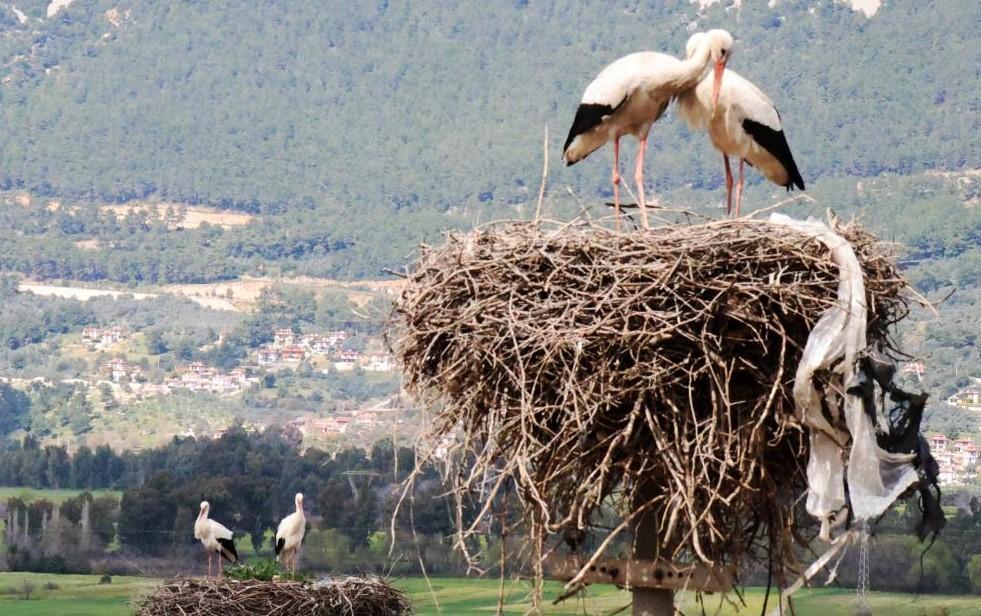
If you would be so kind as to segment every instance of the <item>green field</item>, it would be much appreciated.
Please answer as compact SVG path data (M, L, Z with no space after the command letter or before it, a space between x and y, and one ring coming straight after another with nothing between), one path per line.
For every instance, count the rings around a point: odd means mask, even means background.
M99 584L99 576L19 573L0 573L0 614L7 616L122 616L132 614L131 601L145 593L154 586L155 580L137 577L112 577L112 584ZM25 583L34 587L30 599L24 599Z
M7 616L129 616L132 612L132 602L150 590L156 581L148 578L130 577L114 577L111 584L100 586L98 576L0 573L0 614ZM417 616L479 614L493 614L497 604L497 581L454 578L433 578L431 592L425 580L418 578L399 579L395 584L409 594ZM915 596L887 593L872 593L872 613L893 616L981 616L981 597L951 596ZM796 616L849 616L854 613L854 591L852 590L803 590L794 600ZM548 605L546 613L560 615L587 614L609 614L629 603L629 594L609 587L591 589L586 599L571 599L559 607ZM705 603L706 613L724 616L760 614L764 591L750 588L745 595L747 606L738 610L726 604L718 611L719 597L708 598ZM511 615L525 614L530 606L530 584L521 581L508 583L505 613ZM679 604L682 611L690 615L701 613L692 595L683 595ZM547 598L554 598L561 586L550 582L546 589ZM24 582L34 586L29 600L23 598Z
M28 502L40 499L45 499L57 503L61 503L68 499L75 497L86 491L90 492L94 497L107 496L112 496L118 499L122 497L122 491L114 490L86 490L64 489L36 489L21 487L0 487L0 501L15 497Z
M436 609L434 600L423 578L398 580L397 585L408 593L418 616L469 614L493 614L496 608L498 591L497 583L491 580L454 579L432 579L433 593L442 611ZM872 614L887 614L891 616L981 616L981 597L955 596L915 596L890 593L872 593ZM597 615L611 614L629 603L629 594L611 587L592 587L583 599L570 599L560 606L552 606L550 599L558 596L561 586L550 582L546 587L547 614L566 615L580 614ZM794 597L795 616L852 616L855 612L855 593L851 590L825 589L805 589ZM720 596L705 596L705 614L721 616L754 616L760 614L765 591L753 588L744 593L746 606L739 608L721 600ZM505 613L509 615L524 615L531 606L529 597L530 585L524 582L509 584ZM685 593L680 597L679 609L689 616L702 613L692 593ZM767 612L776 605L776 593L770 596Z

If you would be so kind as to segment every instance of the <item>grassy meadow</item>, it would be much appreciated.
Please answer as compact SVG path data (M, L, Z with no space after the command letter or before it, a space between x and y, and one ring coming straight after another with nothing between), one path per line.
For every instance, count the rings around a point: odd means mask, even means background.
M156 583L155 579L135 577L112 577L112 584L99 584L99 576L16 573L0 573L0 614L7 616L125 616L132 614L133 602L151 590ZM422 577L396 580L396 585L410 596L417 616L493 614L497 604L498 588L496 580L453 578L432 578L432 589ZM890 593L872 593L872 613L893 616L981 616L981 598L964 596L915 596ZM854 592L850 590L817 589L801 591L794 599L796 616L849 616L854 613ZM569 600L559 606L548 605L546 613L558 615L589 614L608 615L629 603L629 594L611 587L590 589L587 598ZM706 597L704 613L727 616L759 614L763 603L764 590L753 588L745 592L746 606L741 608L725 603L721 607L719 597ZM507 583L505 614L524 615L530 606L530 585L522 580ZM684 614L701 614L693 595L684 594L678 604ZM546 597L549 601L559 594L561 586L555 582L546 585ZM30 588L30 598L25 598L25 588Z
M100 576L92 575L66 575L23 573L0 573L0 614L7 616L127 616L132 613L131 601L143 595L155 585L156 581L150 578L113 576L111 584L99 584ZM30 588L30 598L25 598Z
M75 497L84 492L89 492L95 497L108 496L112 496L118 499L122 497L122 491L116 490L88 490L66 489L36 489L21 487L0 487L0 501L4 501L11 498L18 498L29 503L35 500L44 499L56 503L62 503L66 500Z

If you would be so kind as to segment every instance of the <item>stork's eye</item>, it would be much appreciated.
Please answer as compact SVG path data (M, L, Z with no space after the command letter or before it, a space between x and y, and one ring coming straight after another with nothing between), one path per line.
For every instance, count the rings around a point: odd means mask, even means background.
M727 50L726 49L722 49L721 52L721 56L724 58L727 52Z

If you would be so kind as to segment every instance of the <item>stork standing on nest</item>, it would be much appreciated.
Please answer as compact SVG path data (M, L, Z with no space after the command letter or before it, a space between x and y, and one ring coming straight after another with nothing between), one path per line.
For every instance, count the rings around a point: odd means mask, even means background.
M795 186L803 191L804 183L790 150L778 111L772 101L754 84L732 70L725 70L721 87L705 78L694 87L678 97L680 114L692 128L702 130L706 129L715 148L723 154L727 191L726 202L728 214L733 210L733 178L729 160L730 155L739 157L739 177L735 187L735 216L739 215L743 192L745 162L758 169L770 181L791 190ZM702 39L709 33L697 33L690 38L686 50L689 58L696 57Z
M208 555L208 576L212 576L212 560L214 552L218 554L219 574L222 570L222 557L233 563L238 562L238 556L234 545L233 532L218 522L209 518L210 505L206 500L200 503L200 511L194 525L194 537L204 545Z
M733 37L726 30L710 30L689 41L692 52L684 62L670 55L654 52L639 52L622 57L603 69L587 87L578 108L563 151L563 157L568 165L575 164L612 139L614 148L612 179L617 225L620 221L619 174L619 142L623 135L633 135L639 142L634 178L636 184L643 228L650 228L647 216L644 186L643 161L650 128L662 115L674 97L693 88L708 74L710 65L714 64L713 83L713 98L718 94L724 70L733 46Z
M283 519L277 528L275 549L276 557L284 567L290 566L291 574L295 574L295 570L298 553L305 533L305 517L303 509L303 496L300 492L295 495L296 511Z

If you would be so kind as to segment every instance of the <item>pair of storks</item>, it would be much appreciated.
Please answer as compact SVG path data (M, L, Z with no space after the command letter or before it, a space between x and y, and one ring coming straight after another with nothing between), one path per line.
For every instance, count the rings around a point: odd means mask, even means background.
M724 156L727 193L727 212L739 214L744 178L744 163L749 163L771 181L790 190L794 186L804 190L804 184L790 151L777 110L771 100L751 82L725 67L732 53L733 38L725 29L695 33L686 44L686 60L655 52L639 52L622 57L603 69L586 89L564 147L563 157L568 166L578 162L609 141L613 140L614 154L612 177L614 201L619 226L620 204L619 142L623 135L632 135L640 141L634 177L636 184L643 228L648 228L643 172L644 153L651 125L661 117L672 100L677 99L681 114L692 128L707 130L713 144ZM739 158L739 177L735 187L729 161L731 155Z
M208 575L212 576L212 559L217 553L219 572L221 571L222 558L234 563L238 561L238 556L235 548L233 532L219 522L209 518L210 506L206 500L200 503L200 511L194 526L194 537L202 542L208 554ZM281 520L277 528L275 550L277 558L284 566L288 566L294 575L299 548L305 533L305 517L303 509L303 494L297 493L295 497L295 511Z

